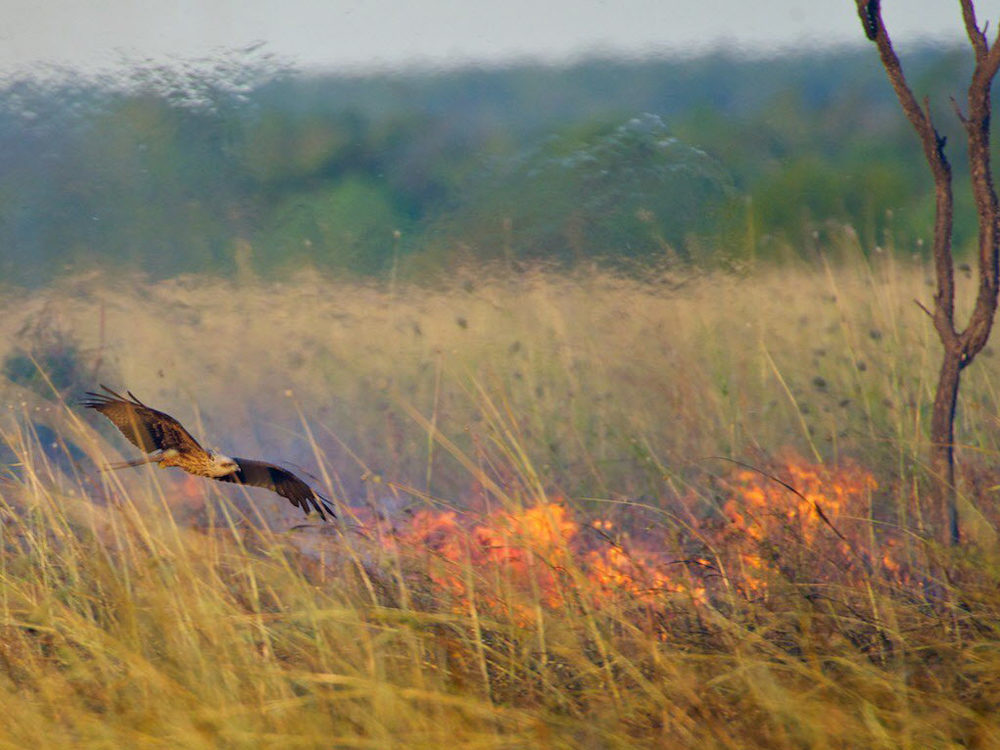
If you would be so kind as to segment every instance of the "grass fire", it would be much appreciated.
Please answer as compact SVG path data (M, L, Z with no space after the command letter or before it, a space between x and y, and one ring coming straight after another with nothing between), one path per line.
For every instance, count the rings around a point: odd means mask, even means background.
M0 742L11 746L332 747L991 747L1000 743L1000 558L996 553L999 397L989 367L970 368L964 394L961 499L969 540L958 548L939 542L946 509L927 502L926 422L935 376L931 325L911 300L925 293L926 269L918 260L853 258L820 274L793 267L633 279L605 271L462 272L453 285L396 284L392 289L305 273L293 281L307 306L282 293L282 282L181 279L123 284L98 276L72 278L7 303L0 313L0 355L5 367L0 438L0 697L6 710ZM123 383L182 422L193 436L222 435L238 455L277 456L337 506L337 519L315 524L269 490L141 467L120 473L99 468L135 454L111 425L79 404L96 382Z

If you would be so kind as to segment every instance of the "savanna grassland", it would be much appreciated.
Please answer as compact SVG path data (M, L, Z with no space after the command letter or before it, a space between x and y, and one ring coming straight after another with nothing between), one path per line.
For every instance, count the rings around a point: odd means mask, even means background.
M6 289L0 307L0 356L4 363L0 498L0 745L14 747L413 747L928 748L1000 746L1000 563L996 550L998 362L988 349L965 374L958 421L966 545L944 547L940 511L927 500L926 434L939 354L931 323L913 300L930 301L929 270L918 261L882 254L827 264L702 273L656 273L641 281L604 271L458 269L448 284L361 283L306 272L285 281L185 277L159 282L107 274L65 279L30 293ZM112 427L74 402L99 382L132 391L227 453L288 461L334 498L340 519L325 527L269 495L149 468L109 473L98 466L136 453Z

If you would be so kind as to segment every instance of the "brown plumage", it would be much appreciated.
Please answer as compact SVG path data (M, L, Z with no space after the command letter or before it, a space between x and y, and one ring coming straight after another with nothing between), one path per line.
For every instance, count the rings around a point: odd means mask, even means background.
M308 514L312 508L325 520L326 514L336 517L328 501L292 472L270 463L242 458L231 458L213 451L206 451L177 420L165 413L146 406L129 391L123 396L102 385L103 393L88 392L81 405L100 412L112 422L132 444L151 455L144 458L126 462L115 467L134 466L146 463L156 463L164 467L174 466L194 475L239 484L266 488L285 498Z

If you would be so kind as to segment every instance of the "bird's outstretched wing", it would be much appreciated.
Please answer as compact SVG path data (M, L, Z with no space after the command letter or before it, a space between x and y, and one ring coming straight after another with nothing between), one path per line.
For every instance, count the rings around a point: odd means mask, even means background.
M266 488L285 498L308 514L312 508L325 520L328 513L332 519L337 517L326 499L313 490L308 484L291 472L276 465L261 461L234 457L233 459L239 466L239 472L213 478L222 481Z
M139 401L130 391L126 391L127 397L113 391L102 384L101 387L107 394L88 392L81 404L86 407L97 410L109 419L129 441L145 452L176 450L181 453L195 451L204 453L204 449L177 420L167 414L151 408Z

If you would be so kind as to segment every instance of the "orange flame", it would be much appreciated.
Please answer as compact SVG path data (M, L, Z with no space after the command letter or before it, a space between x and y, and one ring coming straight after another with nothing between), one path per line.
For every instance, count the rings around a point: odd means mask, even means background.
M799 495L760 473L736 470L727 483L728 497L722 506L726 527L692 510L693 526L705 549L710 547L718 557L707 561L702 551L671 560L668 535L643 532L633 539L620 522L598 517L581 523L565 500L557 497L521 508L490 511L477 519L451 511L420 510L395 538L402 549L425 556L428 580L461 612L475 607L525 626L547 609L630 602L661 610L671 598L681 597L699 607L710 602L715 581L724 581L749 598L766 598L781 565L798 564L808 575L819 574L821 564L838 576L857 572L858 549L866 547L861 520L868 517L871 494L878 486L871 474L859 466L827 467L792 457L770 470L796 488ZM896 545L885 546L879 567L891 576L904 576ZM686 538L678 544L696 545Z

